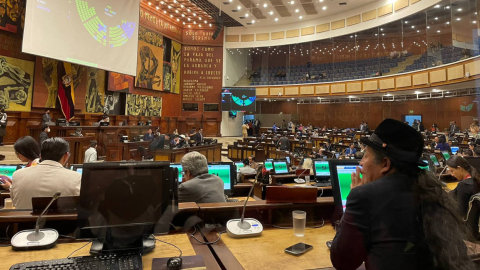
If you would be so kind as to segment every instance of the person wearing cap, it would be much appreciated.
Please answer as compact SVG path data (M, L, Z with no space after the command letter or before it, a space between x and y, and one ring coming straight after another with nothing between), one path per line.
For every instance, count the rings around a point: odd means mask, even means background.
M364 263L367 270L378 270L401 269L416 270L425 269L474 270L475 266L467 255L467 248L464 241L466 230L455 202L432 173L418 167L428 165L421 160L424 142L421 134L408 125L392 119L385 119L369 138L360 138L367 147L359 166L351 176L352 182L343 216L331 247L331 262L337 270L355 270Z

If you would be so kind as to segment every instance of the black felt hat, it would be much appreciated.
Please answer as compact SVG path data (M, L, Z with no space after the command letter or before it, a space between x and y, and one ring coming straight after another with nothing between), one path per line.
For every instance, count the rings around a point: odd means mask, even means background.
M370 147L384 154L393 160L423 166L428 166L426 162L421 161L421 158L424 146L424 141L421 134L409 125L393 119L385 119L375 130L373 134L369 138L365 137L361 137L361 142Z

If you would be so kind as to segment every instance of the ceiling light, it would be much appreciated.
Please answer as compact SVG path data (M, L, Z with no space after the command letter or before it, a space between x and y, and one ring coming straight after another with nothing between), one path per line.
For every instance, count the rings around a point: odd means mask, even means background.
M419 30L415 31L418 33L421 31Z
M178 19L177 17L177 21L181 21Z
M461 12L462 10L462 8L458 8L457 11Z
M392 96L392 94L387 93L383 96Z
M427 29L430 29L430 26L427 26Z
M166 3L163 1L160 2L162 5Z
M382 37L383 36L386 34L382 33Z
M448 91L445 93L449 94L451 92Z
M299 19L302 19L303 17L304 16L299 16Z
M438 30L437 29L437 33L440 33L442 31Z
M180 15L183 17L185 17L185 15L183 14Z
M405 21L405 24L408 24L408 21Z
M170 10L172 8L169 4L168 7Z
M272 15L273 15L273 11L270 11L269 14Z
M229 0L229 2L233 2L233 0Z
M246 12L245 17L247 17L248 19L249 15L248 12L247 14Z
M241 10L241 6L237 6L237 10Z
M157 11L159 8L157 5L156 7Z
M193 13L194 18L196 15L196 13Z
M196 24L196 21L192 22L195 24Z
M436 20L438 20L438 17L433 18Z
M201 24L199 24L199 27L201 27Z
M192 20L189 18L188 18L187 17L188 21Z
M449 7L448 5L444 8L449 9L450 9L450 5Z
M295 9L295 12L298 13L299 11L299 9Z
M204 21L206 25L207 23L206 19L205 21Z
M323 9L321 10L326 10L328 8L325 6L321 8Z
M148 5L151 5L151 2L148 2Z
M436 89L432 89L432 92L441 92L441 90Z
M255 22L255 20L252 20L251 23L254 24Z
M184 8L184 6L185 5L181 4L181 8Z
M266 3L262 6L265 8L268 6Z
M183 25L185 25L185 22L183 22Z
M415 26L411 26L412 29L416 27Z
M275 21L278 21L278 18L275 18Z
M170 17L173 18L173 16L174 15L170 14Z
M449 25L451 23L447 21L446 24Z
M164 9L164 14L166 14L167 13Z
M212 26L210 22L209 26L211 27Z
M200 17L197 19L202 20L202 18Z
M383 28L380 28L380 31L383 31Z
M435 5L435 8L440 8L440 5L436 4L438 5Z
M179 11L177 10L174 11L177 13L179 13Z
M191 28L191 25L188 25L189 28Z
M477 21L472 21L473 24L477 23L475 22Z
M291 1L290 4L293 5L294 3L294 1Z
M455 19L458 21L459 21L462 19L460 18Z

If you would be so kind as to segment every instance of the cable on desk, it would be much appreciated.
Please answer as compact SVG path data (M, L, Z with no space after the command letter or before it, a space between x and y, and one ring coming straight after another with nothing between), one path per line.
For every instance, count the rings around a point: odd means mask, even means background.
M166 242L157 238L155 238L155 240L163 243L166 244L170 245L176 248L180 253L181 254L177 257L181 257L182 255L183 254L181 249L175 245L171 243Z
M265 226L269 226L280 229L293 229L293 227L283 227L275 225L266 224ZM322 220L322 224L317 226L306 226L306 228L320 228L324 226L325 224L325 222L323 218Z
M210 244L214 244L221 240L221 235L227 231L220 232L219 235L218 239L212 242L204 242L197 239L194 235L196 234L197 230L197 226L196 224L194 232L190 235L191 237L199 243L201 244L205 244L209 245Z
M321 187L321 194L317 197L321 197L323 195L324 191L323 187L322 189Z
M61 237L75 239L76 241L76 237L67 235L58 235Z
M87 246L89 244L93 242L91 239L90 241L86 243L86 244L72 252L68 257L67 255L67 259L71 259L70 258L73 254Z

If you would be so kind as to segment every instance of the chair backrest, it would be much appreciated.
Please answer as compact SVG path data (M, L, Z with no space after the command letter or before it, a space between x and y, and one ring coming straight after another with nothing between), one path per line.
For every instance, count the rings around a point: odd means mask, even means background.
M466 220L465 220L470 233L475 240L480 240L479 222L480 216L480 193L479 193L472 195L469 202L469 208L467 214Z

